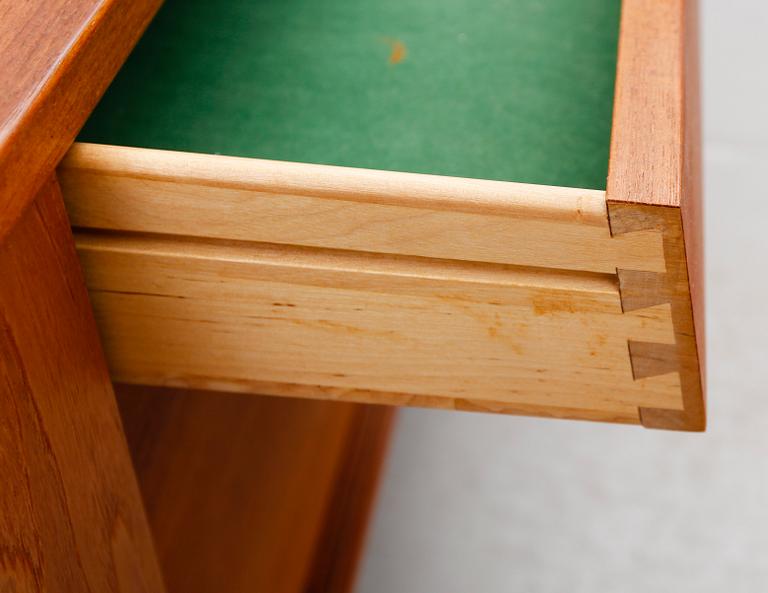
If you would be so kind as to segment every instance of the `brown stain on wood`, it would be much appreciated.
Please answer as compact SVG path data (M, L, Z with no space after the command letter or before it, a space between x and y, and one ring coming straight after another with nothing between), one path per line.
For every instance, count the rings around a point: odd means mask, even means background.
M398 330L377 330L373 328L359 326L326 319L294 319L286 317L261 315L248 315L243 318L270 321L280 321L295 326L327 330L345 335L351 335L374 336L401 341L406 340ZM282 306L295 307L296 305L291 304ZM279 305L273 303L273 307Z
M550 315L560 313L572 314L576 312L576 307L573 301L566 296L561 297L547 296L539 296L534 299L532 303L533 311L536 316Z
M601 334L597 334L589 343L590 351L590 356L595 357L599 356L603 347L607 344L608 340L607 336Z

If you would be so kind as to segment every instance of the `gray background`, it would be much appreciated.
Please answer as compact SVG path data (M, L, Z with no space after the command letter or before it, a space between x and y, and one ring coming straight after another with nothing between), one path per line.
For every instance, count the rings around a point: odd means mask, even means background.
M768 406L766 373L768 349L768 286L765 273L768 203L765 178L768 160L768 1L702 1L702 41L709 393L709 431L703 435L677 434L608 425L407 409L401 413L357 589L358 593L675 592L759 593L768 590Z

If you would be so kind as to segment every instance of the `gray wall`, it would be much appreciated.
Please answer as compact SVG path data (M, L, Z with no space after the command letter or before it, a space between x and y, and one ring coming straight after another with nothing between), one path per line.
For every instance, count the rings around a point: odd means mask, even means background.
M703 435L677 434L605 425L408 409L401 414L358 587L358 593L654 592L659 591L753 593L768 590L768 293L766 270L768 199L768 1L702 1L708 326L709 431Z

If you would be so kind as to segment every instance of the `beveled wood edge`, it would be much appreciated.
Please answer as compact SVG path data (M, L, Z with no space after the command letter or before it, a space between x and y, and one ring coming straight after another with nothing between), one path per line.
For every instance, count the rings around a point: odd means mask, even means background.
M73 228L118 232L138 232L198 238L236 240L407 255L452 260L473 261L615 275L616 266L661 272L665 270L661 234L651 231L615 239L610 236L605 197L602 191L418 174L127 147L76 143L58 168Z
M536 220L551 220L598 227L607 227L604 191L587 189L533 184L318 164L159 149L75 142L59 164L60 173L95 174L118 178L125 177L151 181L167 181L197 186L250 191L268 194L325 198L337 200L460 212L504 215Z
M671 302L678 347L675 361L670 362L669 350L647 344L628 344L636 377L665 372L677 367L680 373L685 410L678 413L648 409L639 410L643 425L647 427L697 431L705 430L705 349L700 130L698 26L698 0L623 0L619 44L612 134L606 195L609 221L614 236L641 229L656 228L663 232L667 272L663 274L618 270L622 302L629 310L662 302Z
M66 20L66 14L56 15L50 19L53 23L67 23L61 26L39 26L32 22L19 23L12 18L0 23L0 36L6 26L8 35L16 34L22 26L27 33L26 43L56 53L55 58L42 60L39 75L0 125L0 217L0 243L13 227L73 142L78 132L158 9L162 0L78 0L79 7L60 7L83 19L73 25ZM3 81L5 85L14 81Z

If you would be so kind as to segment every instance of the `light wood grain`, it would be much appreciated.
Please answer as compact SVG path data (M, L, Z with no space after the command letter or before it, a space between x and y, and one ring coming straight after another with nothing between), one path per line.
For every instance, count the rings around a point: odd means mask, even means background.
M633 266L620 266L622 300L627 308L636 308L643 303L671 302L678 346L676 359L680 361L686 412L676 414L644 412L644 424L679 429L703 430L705 423L704 407L705 379L704 299L698 53L698 13L696 0L660 2L653 0L623 0L607 195L609 218L615 236L622 236L625 229L659 229L663 234L667 274L650 274ZM648 372L655 366L659 369L667 368L669 348L647 346L631 348L640 358L636 363Z
M0 518L0 591L81 593L85 592L160 592L164 589L116 407L111 384L57 184L52 178L0 246Z
M218 393L117 385L118 400L169 591L183 593L202 593L268 591L272 593L300 593L311 590L309 584L337 575L341 582L351 582L357 553L367 521L367 512L355 512L356 504L369 505L386 441L391 408ZM334 585L322 591L348 591L348 586Z
M633 381L626 340L674 342L669 305L647 308L638 313L622 313L618 287L612 275L547 271L508 266L249 243L192 240L188 238L78 233L77 243L114 378L127 382L288 395L295 386L315 387L316 395L341 400L515 412L537 406L557 410L569 409L578 417L608 416L637 421L637 407L681 408L680 383L676 374Z
M603 192L598 191L434 176L97 145L76 144L59 167L72 225L78 227L242 240L565 269L615 273L616 267L664 272L664 260L660 234L652 231L611 239Z

